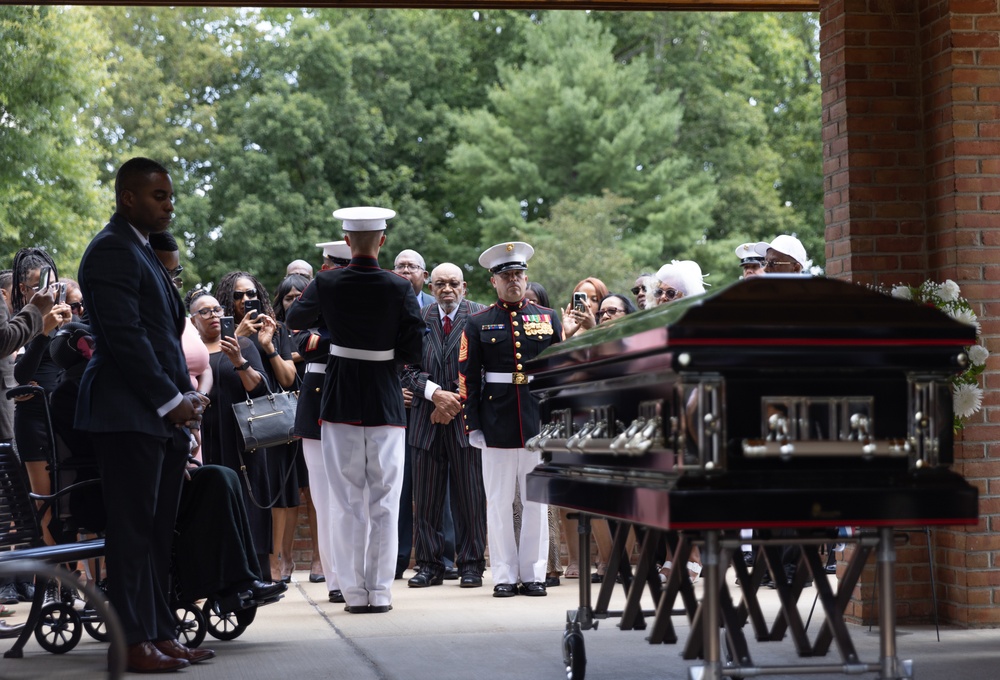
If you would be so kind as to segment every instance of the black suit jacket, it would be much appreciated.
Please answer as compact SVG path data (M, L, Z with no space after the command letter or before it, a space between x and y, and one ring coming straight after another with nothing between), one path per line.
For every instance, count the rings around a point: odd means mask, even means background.
M327 365L321 405L321 419L328 422L368 426L406 426L406 418L397 365L418 362L424 325L420 317L417 300L409 281L391 272L380 269L376 259L354 257L349 266L320 272L286 313L286 325L295 331L314 327L321 318L329 330L331 344L352 349L374 351L395 350L395 359L390 361L371 361L330 356Z
M145 249L137 234L124 217L116 213L105 228L93 238L82 259L78 277L96 344L94 353L82 377L75 421L77 429L93 432L137 432L155 436L171 437L177 430L157 411L177 395L191 390L191 383L181 344L185 318L183 304L166 271L150 250Z
M421 313L427 328L423 342L420 366L408 366L403 376L403 385L414 393L407 438L409 444L426 450L430 449L438 432L444 428L460 447L469 447L461 413L447 425L438 425L430 423L430 417L435 408L433 403L423 397L428 380L437 384L444 390L457 392L459 376L458 365L458 355L461 339L469 316L483 310L486 306L463 299L458 308L452 329L448 336L444 336L441 321L440 308L436 302L422 308Z

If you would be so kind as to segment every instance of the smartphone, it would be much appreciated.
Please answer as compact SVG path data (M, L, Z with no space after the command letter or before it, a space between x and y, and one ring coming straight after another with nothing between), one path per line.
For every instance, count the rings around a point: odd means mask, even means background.
M38 284L38 291L43 292L47 290L51 282L52 269L48 266L44 266L40 268Z
M223 337L227 337L235 339L235 327L234 318L231 316L223 316L221 319L221 333Z
M244 309L246 314L251 314L251 319L254 319L262 310L262 302L258 299L244 299ZM253 314L250 312L256 312Z
M573 294L573 305L576 310L582 312L586 312L588 307L589 300L587 294L583 292L577 292Z
M67 285L64 283L59 283L58 286L59 286L58 290L57 301L58 304L62 304L66 302Z

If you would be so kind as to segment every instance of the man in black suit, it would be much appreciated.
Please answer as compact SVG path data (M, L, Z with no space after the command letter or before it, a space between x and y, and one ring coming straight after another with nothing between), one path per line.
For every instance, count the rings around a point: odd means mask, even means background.
M408 367L403 376L403 385L413 393L408 440L413 449L413 484L417 539L417 574L408 581L409 587L424 587L442 584L445 569L443 532L445 503L450 477L460 586L477 587L482 585L482 574L485 566L486 516L485 492L483 487L481 451L470 446L460 417L461 403L457 393L459 344L469 316L486 308L482 305L465 300L466 286L461 268L451 263L442 263L431 272L431 286L436 302L423 308L422 315L428 329L424 337L421 366Z
M341 220L352 258L348 266L320 272L286 313L286 323L291 330L309 329L322 319L330 334L330 357L327 365L321 404L321 437L327 472L335 535L340 539L332 547L335 569L348 613L382 613L391 610L391 587L394 577L398 543L397 523L402 476L406 418L396 365L419 362L423 327L416 298L408 280L379 268L377 256L385 240L386 220L396 215L392 210L370 207L337 209L333 217ZM324 480L309 480L316 485Z
M107 226L93 238L80 263L79 278L95 341L95 350L82 378L75 422L77 428L91 433L97 452L108 519L106 534L109 598L123 624L127 645L127 669L132 672L159 672L177 670L213 657L212 650L192 650L176 642L175 617L170 605L169 572L172 538L190 442L190 429L199 426L204 405L192 388L180 341L186 320L181 299L168 274L148 244L148 235L168 229L173 213L173 185L165 167L147 158L133 158L121 166L115 180L116 210Z

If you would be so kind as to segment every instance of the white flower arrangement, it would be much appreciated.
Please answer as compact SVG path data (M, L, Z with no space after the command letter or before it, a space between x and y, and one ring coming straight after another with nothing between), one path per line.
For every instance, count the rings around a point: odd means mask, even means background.
M966 348L969 364L964 372L952 378L952 386L954 425L956 431L962 428L966 419L978 412L982 407L983 391L979 384L979 377L985 369L986 361L990 353L980 342L981 326L969 302L962 297L960 287L950 279L942 283L927 280L919 286L898 285L891 289L891 296L933 306L943 311L957 321L974 326L976 330L976 343Z

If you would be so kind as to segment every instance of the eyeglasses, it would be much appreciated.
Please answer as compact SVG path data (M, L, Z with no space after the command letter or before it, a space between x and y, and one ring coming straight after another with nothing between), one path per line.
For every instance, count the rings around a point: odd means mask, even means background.
M793 265L797 263L790 261L782 261L766 259L762 264L763 267L768 269L779 266L786 265Z
M224 316L224 309L220 306L210 307L212 308L205 307L194 312L204 319L211 319L213 316L220 317Z
M180 274L184 271L184 267L179 264L176 268L168 270L168 273L171 278L178 278Z
M435 281L431 283L432 287L437 289L442 290L449 287L457 290L462 287L462 282L453 280L451 281Z
M638 296L639 294L643 289L641 286L636 286L632 288L631 287L631 292L634 296Z
M669 288L664 289L659 288L655 290L654 289L653 294L655 298L665 297L669 300L672 300L683 294L676 290L677 289Z
M74 302L68 304L72 312L74 312L78 315L83 311L84 307L83 302Z
M423 271L424 267L418 264L403 263L399 263L394 266L394 271L412 271L416 272Z
M619 308L613 307L609 307L604 309L599 310L596 315L595 315L597 319L607 316L609 317L624 313L624 310Z
M258 297L258 293L256 289L250 289L243 291L233 291L233 298L236 302L244 299L244 296L249 299L255 299Z

